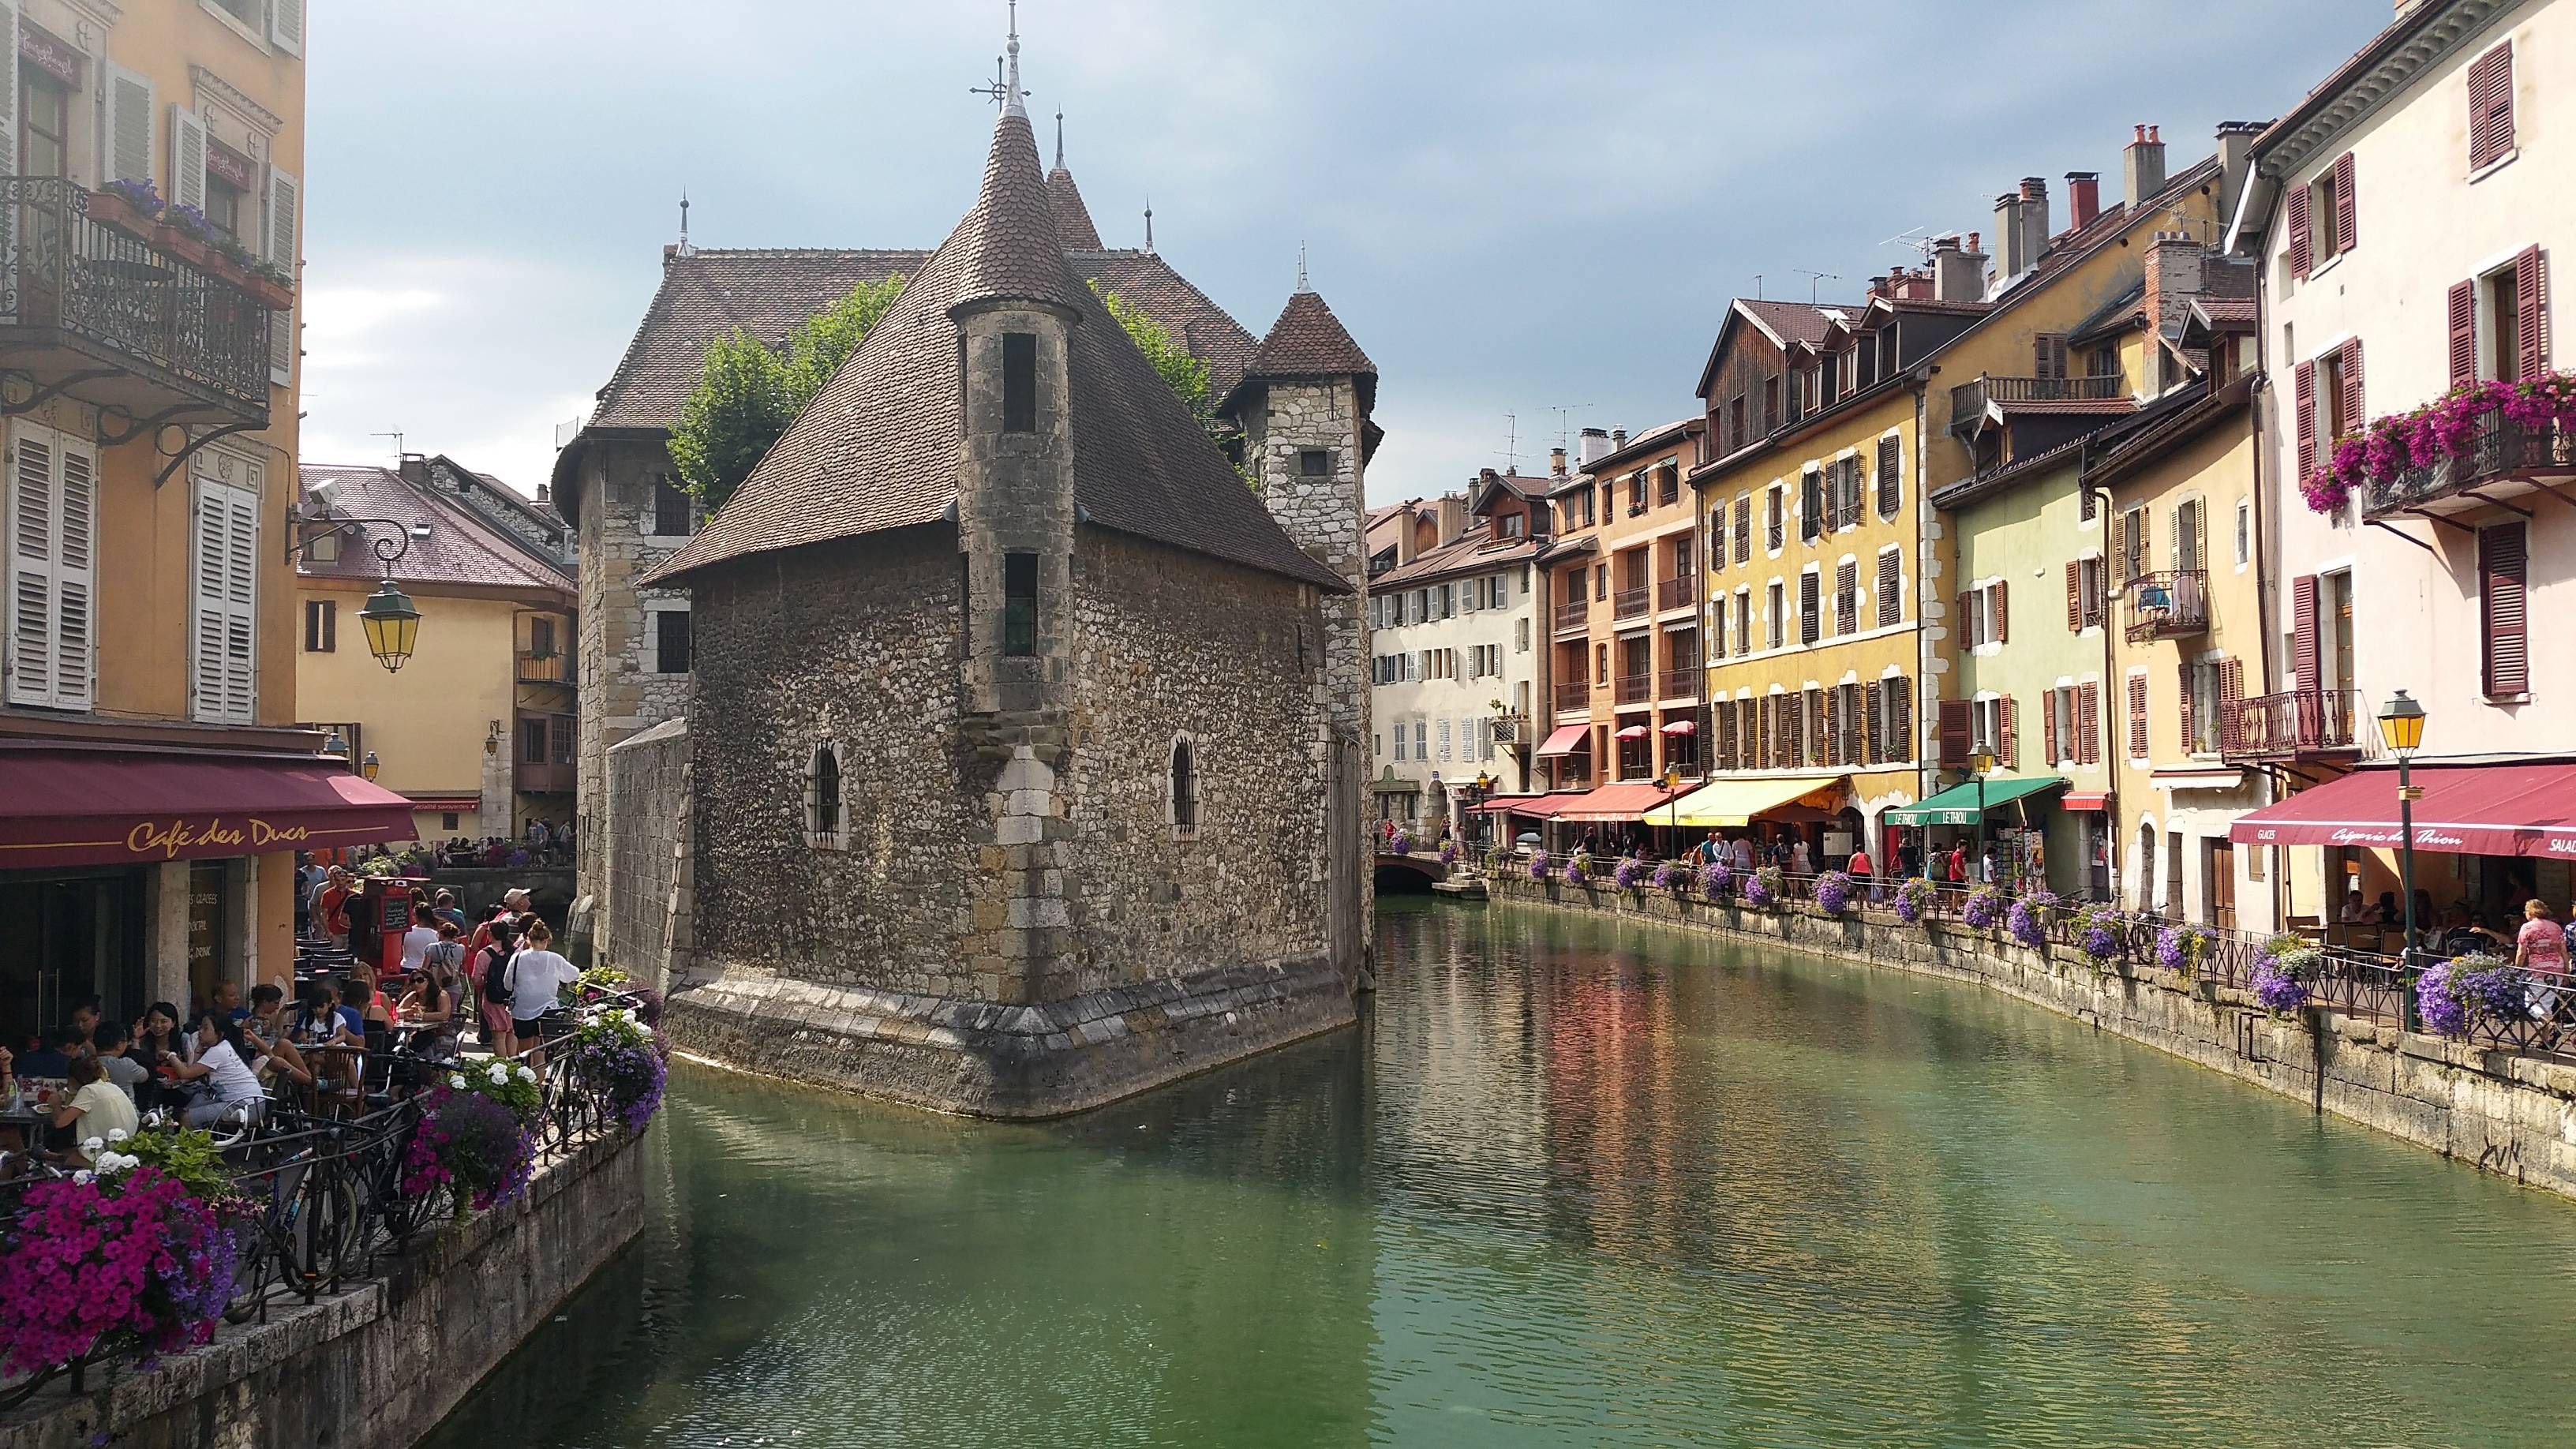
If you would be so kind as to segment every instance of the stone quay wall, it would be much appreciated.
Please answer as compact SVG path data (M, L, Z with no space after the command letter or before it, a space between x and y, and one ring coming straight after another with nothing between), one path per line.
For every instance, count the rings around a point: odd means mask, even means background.
M2314 1007L2284 1018L2262 1010L2246 993L2139 962L2102 972L2071 948L2028 949L2004 934L1943 920L1908 927L1888 911L1857 906L1835 919L1802 901L1783 911L1751 910L1657 891L1623 892L1606 885L1575 887L1506 871L1486 881L1499 903L1571 910L1759 939L1840 961L1977 984L2146 1045L2525 1184L2576 1198L2576 1067L2449 1041Z
M616 904L594 922L599 960L627 971L634 979L666 990L672 975L686 968L690 940L689 811L690 741L685 718L666 721L613 747L608 753L603 898Z
M306 1306L289 1299L272 1305L266 1323L219 1327L213 1344L162 1360L152 1369L91 1370L88 1393L68 1401L52 1386L0 1421L0 1449L83 1449L110 1442L132 1449L236 1449L240 1446L327 1445L339 1449L407 1449L427 1434L606 1261L642 1231L646 1197L642 1138L599 1141L542 1167L523 1201L414 1240L410 1255L379 1257L380 1278Z

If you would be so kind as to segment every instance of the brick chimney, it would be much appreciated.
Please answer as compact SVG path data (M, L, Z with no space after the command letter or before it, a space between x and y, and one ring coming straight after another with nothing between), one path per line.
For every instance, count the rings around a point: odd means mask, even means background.
M2164 189L2166 177L2164 144L2160 141L2160 127L2138 124L2133 140L2125 152L2126 203L2133 211Z
M1567 449L1561 445L1550 449L1550 478L1561 480L1568 477Z
M1399 566L1411 563L1421 552L1419 525L1421 500L1415 499L1402 504L1402 514L1397 533L1397 562Z
M2094 172L2071 172L2066 174L2070 209L2069 230L2081 229L2091 223L2099 216L2099 174Z
M432 482L428 459L424 454L405 453L399 456L398 473L403 480L417 486L428 487Z
M1931 262L1930 295L1940 301L1969 302L1984 300L1986 258L1979 249L1979 235L1971 232L1963 249L1959 236L1943 236L1935 241Z
M2202 289L2205 263L2202 244L2186 232L2156 231L2146 251L2143 266L2143 291L2141 306L2152 330L2162 337L2175 331L2183 312Z
M1470 517L1466 496L1459 494L1446 494L1437 501L1437 535L1439 544L1444 546L1455 541L1464 533Z

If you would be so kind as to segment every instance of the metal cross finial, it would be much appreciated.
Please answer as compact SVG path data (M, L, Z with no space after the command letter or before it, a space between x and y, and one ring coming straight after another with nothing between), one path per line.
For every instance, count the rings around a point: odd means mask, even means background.
M1306 243L1301 239L1298 261L1298 277L1296 289L1300 294L1310 291Z
M1060 107L1055 114L1056 129L1054 169L1064 170L1064 137L1063 130L1064 114Z

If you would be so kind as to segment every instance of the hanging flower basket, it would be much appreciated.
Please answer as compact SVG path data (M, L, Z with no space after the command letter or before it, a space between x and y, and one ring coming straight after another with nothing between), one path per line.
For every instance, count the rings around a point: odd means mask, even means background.
M1679 862L1665 861L1656 867L1653 877L1653 885L1678 897L1686 892L1690 879L1690 871Z
M1731 867L1724 863L1710 863L1701 873L1701 892L1712 902L1721 901L1733 892L1738 880Z
M1841 916L1850 903L1853 881L1849 875L1840 871L1828 871L1816 880L1813 895L1816 904L1830 916Z
M2501 414L2506 422L2527 429L2576 429L2576 374L2553 371L2515 382L2492 380L2465 384L2433 402L2412 411L2378 418L2356 433L2337 440L2324 461L2299 482L2303 498L2313 512L2330 516L2342 513L2355 491L2392 482L2411 468L2426 468L2474 453L2483 421L2491 414Z
M1908 925L1918 924L1930 913L1937 898L1936 888L1928 881L1917 876L1906 880L1896 893L1893 910L1901 922Z

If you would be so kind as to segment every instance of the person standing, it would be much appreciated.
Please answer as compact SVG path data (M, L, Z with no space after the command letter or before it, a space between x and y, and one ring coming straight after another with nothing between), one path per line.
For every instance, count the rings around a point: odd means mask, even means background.
M1874 902L1880 898L1872 878L1872 864L1864 842L1860 842L1845 863L1845 870L1856 883L1867 890L1868 898Z
M510 993L510 1011L517 1053L524 1057L538 1049L546 1022L560 1012L560 991L578 981L579 972L567 959L551 950L551 930L542 919L530 920L525 933L523 948L513 956L504 974Z
M1750 832L1735 838L1732 851L1734 870L1741 875L1750 875L1755 867L1755 855Z

